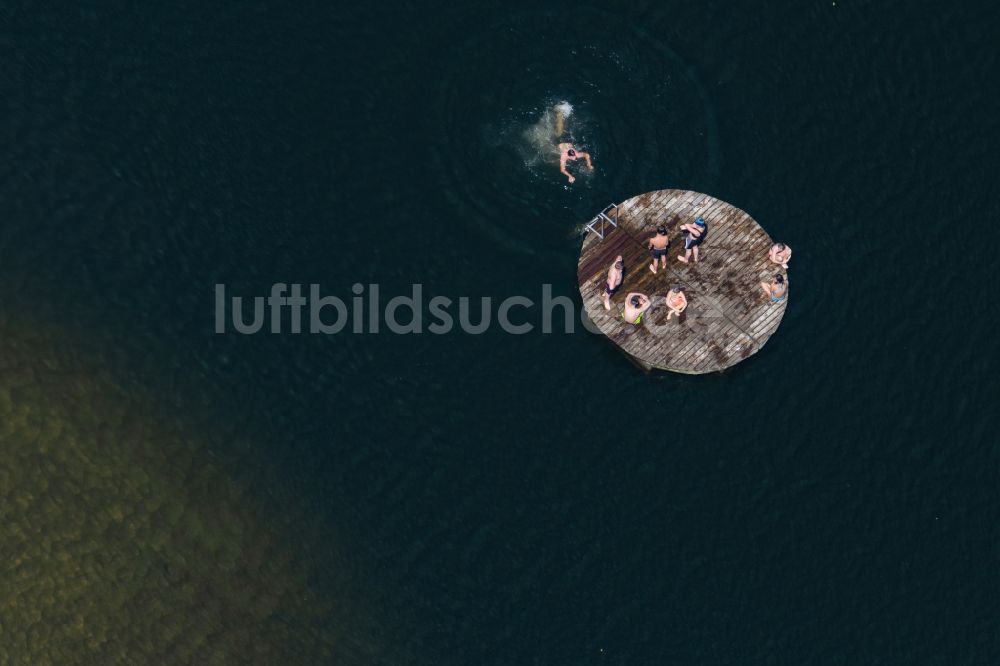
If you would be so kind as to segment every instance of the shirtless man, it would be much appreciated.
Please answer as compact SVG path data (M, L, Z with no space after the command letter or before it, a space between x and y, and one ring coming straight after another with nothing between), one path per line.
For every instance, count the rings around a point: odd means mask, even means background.
M627 295L623 312L621 313L625 322L637 325L641 323L642 317L651 305L651 301L646 295L636 292L632 292Z
M687 300L681 286L679 285L673 287L666 297L666 301L669 311L666 319L669 320L675 315L680 316L687 306Z
M617 291L621 286L623 282L624 272L623 257L619 254L609 269L605 285L605 294L603 300L604 306L607 311L611 309L610 299Z
M784 280L784 278L779 272L770 283L762 282L760 284L765 293L769 296L772 304L782 302L787 296L787 284Z
M788 246L782 243L775 243L769 251L769 258L773 263L781 265L784 269L788 270L788 265L792 252Z
M686 233L685 244L685 255L678 255L678 260L686 264L693 254L694 262L697 263L699 259L699 247L707 236L708 229L704 220L698 217L693 224L687 224L681 225L680 229Z
M663 268L666 268L666 261L667 249L670 242L666 227L662 224L657 226L656 234L648 240L647 246L650 250L652 261L649 268L654 274L657 273L657 260L659 259Z
M587 170L593 170L593 167L590 155L586 152L576 151L572 143L559 143L558 146L560 153L560 172L566 176L571 184L575 182L575 177L571 175L567 169L567 162L574 161L580 159L585 160Z

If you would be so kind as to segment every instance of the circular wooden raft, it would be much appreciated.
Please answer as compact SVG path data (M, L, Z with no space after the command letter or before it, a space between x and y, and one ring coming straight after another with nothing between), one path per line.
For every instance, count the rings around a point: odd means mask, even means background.
M789 299L773 304L759 284L786 272L767 258L773 240L746 212L708 195L684 190L661 190L636 196L608 209L605 213L617 226L604 222L602 239L598 233L587 231L578 264L578 282L585 310L601 332L646 370L654 368L692 374L721 371L756 353L779 326ZM684 254L681 224L693 222L699 216L708 224L708 236L700 248L700 262L685 264L678 261L677 255ZM647 268L652 261L646 243L658 224L666 224L671 239L667 267L654 274ZM629 292L642 292L654 301L639 326L624 322L619 313ZM607 312L603 305L604 287L609 267L617 255L623 255L626 275ZM689 303L683 315L667 320L666 292L677 284L682 285ZM602 226L600 222L593 225L599 233Z

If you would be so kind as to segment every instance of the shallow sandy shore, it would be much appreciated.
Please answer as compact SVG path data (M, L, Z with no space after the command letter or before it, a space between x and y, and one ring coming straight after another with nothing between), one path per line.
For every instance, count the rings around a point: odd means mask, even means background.
M335 652L328 608L310 592L307 573L290 550L288 538L277 533L207 452L208 447L138 387L122 385L93 358L83 362L67 348L68 341L37 326L15 325L0 318L0 538L4 583L0 588L0 664L170 664L323 663Z

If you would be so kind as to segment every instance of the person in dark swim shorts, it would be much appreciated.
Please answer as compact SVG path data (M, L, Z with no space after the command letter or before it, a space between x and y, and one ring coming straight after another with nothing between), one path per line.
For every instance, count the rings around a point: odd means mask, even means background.
M611 310L610 299L618 290L623 285L624 272L623 257L619 254L609 269L607 278L605 284L605 294L603 299L603 303L606 310Z
M666 257L670 241L668 236L666 227L662 224L657 226L656 234L648 240L647 244L652 258L652 262L648 268L655 274L657 271L657 263L660 262L662 267L666 269Z
M694 263L697 263L699 259L699 247L704 241L707 236L708 230L707 225L703 219L698 217L693 224L685 224L679 228L686 233L685 244L685 255L678 255L678 260L684 263L688 263L689 259L693 256Z

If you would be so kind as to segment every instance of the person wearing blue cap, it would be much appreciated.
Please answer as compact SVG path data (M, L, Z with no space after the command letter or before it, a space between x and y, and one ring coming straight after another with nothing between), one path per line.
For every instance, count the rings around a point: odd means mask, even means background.
M678 260L684 263L688 263L692 256L695 264L699 259L699 247L704 241L707 236L708 228L706 223L703 218L699 217L692 223L681 225L680 229L686 234L685 239L685 255L678 255Z

